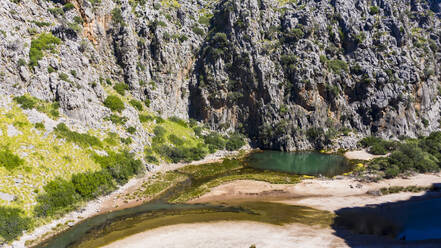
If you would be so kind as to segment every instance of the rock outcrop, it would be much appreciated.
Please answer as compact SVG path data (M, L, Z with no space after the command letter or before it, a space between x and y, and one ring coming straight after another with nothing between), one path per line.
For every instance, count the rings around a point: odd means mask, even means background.
M60 1L0 0L0 88L12 95L30 94L40 99L59 102L64 114L91 127L99 128L103 119L111 113L102 103L108 94L103 87L108 82L125 82L134 98L150 103L150 109L164 116L199 119L217 130L239 131L247 135L254 145L264 148L290 150L332 147L350 148L356 145L357 137L376 135L386 138L425 135L440 127L441 4L439 0L313 0L272 1L268 0L178 1L174 0L156 1L64 0ZM51 33L62 42L42 52L44 56L31 67L30 54L32 43L43 33ZM137 114L126 110L129 119L137 119Z

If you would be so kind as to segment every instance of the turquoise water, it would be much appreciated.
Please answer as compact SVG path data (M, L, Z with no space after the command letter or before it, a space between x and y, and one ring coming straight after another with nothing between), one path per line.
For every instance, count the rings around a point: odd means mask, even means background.
M315 152L291 152L269 151L252 153L246 160L251 167L261 169L279 171L296 174L316 176L324 176L331 177L342 174L351 170L351 167L345 158L339 155L332 155Z

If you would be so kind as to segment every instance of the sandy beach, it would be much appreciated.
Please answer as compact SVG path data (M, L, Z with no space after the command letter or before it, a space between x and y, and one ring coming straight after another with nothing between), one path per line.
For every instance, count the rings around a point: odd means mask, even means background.
M367 194L368 191L377 191L382 188L394 186L414 186L429 187L434 183L441 183L441 173L435 174L420 174L407 178L400 178L388 179L377 182L365 183L359 182L352 178L334 179L306 179L299 183L290 185L278 184L272 184L264 182L244 180L231 182L215 187L208 193L190 202L195 203L199 203L228 200L255 199L257 200L263 197L275 201L287 204L307 206L322 210L333 211L346 207L355 207L364 206L370 204L375 204L405 200L415 196L423 195L426 192L404 192L393 194L378 196ZM284 200L277 200L279 198Z
M145 247L145 243L150 247L172 247L176 248L193 247L197 248L201 247L219 248L232 247L249 247L254 244L258 247L272 248L287 247L355 247L379 247L403 247L400 241L383 237L368 235L357 235L343 230L337 235L335 230L329 227L310 226L298 223L294 223L281 226L254 222L222 221L216 222L172 225L158 228L139 233L114 242L104 247L109 248L127 247L132 248ZM192 203L219 202L231 200L265 200L273 198L277 202L286 204L307 206L322 210L333 211L347 207L354 207L407 200L414 196L421 196L426 192L404 192L379 196L368 195L367 191L380 189L384 187L417 185L426 187L441 181L441 173L437 174L421 174L408 178L400 178L385 180L375 183L360 183L353 179L348 178L340 179L309 179L294 185L280 185L248 180L243 180L227 183L214 188L208 193L197 199L191 201ZM427 242L408 244L404 247L437 247L440 245ZM441 197L441 193L434 193L433 197Z
M369 153L364 149L361 150L349 151L348 151L344 153L344 157L350 160L355 160L353 159L359 160L363 160L367 161L376 158L381 157L385 157L389 155L390 154L382 155L374 155Z

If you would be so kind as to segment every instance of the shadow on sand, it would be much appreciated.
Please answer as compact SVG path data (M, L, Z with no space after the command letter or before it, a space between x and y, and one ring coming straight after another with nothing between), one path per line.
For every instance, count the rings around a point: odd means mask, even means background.
M346 244L351 247L441 247L441 194L439 191L441 184L433 184L433 191L427 191L424 195L412 197L408 200L374 205L369 205L364 207L344 208L335 211L336 216L332 227L335 231L335 234L345 240Z

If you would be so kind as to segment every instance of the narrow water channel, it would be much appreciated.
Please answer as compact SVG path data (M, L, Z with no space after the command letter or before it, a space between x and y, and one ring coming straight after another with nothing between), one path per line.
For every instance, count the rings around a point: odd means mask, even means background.
M38 245L37 247L98 247L140 232L158 227L183 223L191 223L226 220L241 220L254 221L279 225L296 222L313 225L330 225L332 221L332 214L326 211L315 210L311 208L266 202L227 202L220 204L173 204L169 202L185 193L193 190L203 184L220 178L249 175L258 176L264 176L273 171L272 176L295 179L301 175L323 175L332 176L349 171L350 166L343 157L335 155L327 155L314 152L304 153L271 152L254 153L239 161L228 161L224 163L219 163L219 167L225 166L232 169L226 170L219 169L219 173L202 173L207 166L201 165L189 172L184 170L189 179L179 184L165 193L158 199L140 206L104 214L87 219L49 240Z
M269 174L290 180L294 180L301 175L314 175L335 176L351 170L351 165L341 156L316 153L285 153L272 151L252 154L241 161L232 160L214 165L200 165L178 171L189 178L170 189L155 200L140 206L104 214L87 219L64 232L41 244L36 247L99 247L138 233L163 226L185 223L197 223L213 221L252 221L277 225L292 223L298 223L328 227L333 226L335 215L328 212L305 207L263 201L257 202L238 202L230 201L214 204L199 204L171 203L175 199L186 193L197 190L199 186L224 178L251 175L264 176ZM372 215L371 208L357 208L346 211L337 212L337 219L356 221L361 216L372 216L369 228L377 229L382 222L372 220L380 220L382 216L388 216L387 230L391 230L398 240L404 236L408 239L412 240L440 238L441 234L439 215L441 200L432 200L426 203L412 203L403 208L386 207ZM433 216L432 221L427 219L427 211ZM222 167L229 168L223 171Z

